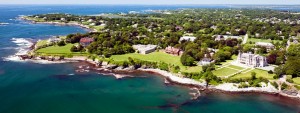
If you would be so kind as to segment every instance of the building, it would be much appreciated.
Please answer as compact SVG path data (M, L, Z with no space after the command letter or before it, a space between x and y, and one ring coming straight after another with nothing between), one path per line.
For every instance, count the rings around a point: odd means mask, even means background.
M187 41L192 41L193 42L196 38L197 37L189 36L185 36L181 37L179 41L180 41L180 42L184 40Z
M269 51L275 48L275 47L272 43L266 42L256 42L255 46L261 47L265 47L267 50L268 51Z
M80 45L84 47L86 47L91 44L94 40L93 38L85 37L86 38L81 38L80 41Z
M215 37L215 41L218 41L225 40L223 35L216 35Z
M202 60L198 62L198 65L204 66L202 65L208 65L212 63L214 61L210 58L202 58L204 59L200 59Z
M227 35L215 35L212 37L215 37L215 41L218 41L230 39L243 39L239 36L235 36Z
M244 64L251 67L264 67L268 65L266 59L266 57L250 53L242 53L240 52L237 59L238 63Z
M165 48L165 51L166 53L174 55L179 56L183 54L183 51L180 49L169 46Z
M299 39L294 37L291 37L287 42L287 47L288 49L290 45L295 44L299 44Z
M155 51L157 47L157 45L153 45L147 44L149 45L143 45L139 44L137 45L133 45L133 48L139 52L141 54L148 54Z
M183 27L179 26L177 26L175 27L176 31L184 30L183 29Z

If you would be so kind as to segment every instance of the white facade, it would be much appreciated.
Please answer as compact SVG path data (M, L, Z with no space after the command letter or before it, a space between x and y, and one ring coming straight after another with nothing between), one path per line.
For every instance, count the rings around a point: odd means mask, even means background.
M137 50L139 50L137 51L141 54L147 54L155 51L157 47L157 45L149 45L151 44L147 45L143 45L139 44L140 45L133 45L133 48Z
M248 66L255 67L264 67L268 65L266 59L266 57L250 53L239 53L237 60L239 63L244 64Z
M184 36L180 38L180 41L186 40L187 41L192 41L193 42L196 38L197 37L189 36Z

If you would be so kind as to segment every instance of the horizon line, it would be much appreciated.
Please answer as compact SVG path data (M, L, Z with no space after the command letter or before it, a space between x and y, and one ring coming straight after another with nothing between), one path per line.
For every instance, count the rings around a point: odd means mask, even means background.
M33 3L35 4L28 4L24 3L26 4L9 3L1 4L0 2L0 5L155 5L159 6L166 5L188 5L192 6L203 5L244 5L248 6L255 5L264 6L262 5L268 6L272 5L279 6L289 5L290 6L295 6L300 5L300 3L298 4L234 4L236 3L230 4L125 4L127 3L121 4L96 4L88 3L84 4L86 3L80 4L76 3L70 4L72 3L60 4L51 4L53 3L48 4L40 3L42 4L36 3L38 4Z

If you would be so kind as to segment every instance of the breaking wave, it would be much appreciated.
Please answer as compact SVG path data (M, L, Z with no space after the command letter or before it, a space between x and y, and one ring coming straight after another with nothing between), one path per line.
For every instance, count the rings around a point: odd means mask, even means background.
M23 38L13 38L10 40L18 46L14 48L10 47L9 47L5 49L9 49L9 48L17 50L17 52L13 55L7 56L9 57L4 57L3 60L6 61L23 61L17 56L20 55L25 55L30 51L30 47L34 44L33 43L31 40Z

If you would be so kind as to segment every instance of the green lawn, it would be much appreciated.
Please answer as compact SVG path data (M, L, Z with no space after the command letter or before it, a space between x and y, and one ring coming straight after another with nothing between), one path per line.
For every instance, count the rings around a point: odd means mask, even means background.
M294 83L300 85L300 77L295 77L297 78L293 78Z
M237 70L236 70L224 67L224 68L213 71L213 75L214 74L217 76L227 76L235 73L239 71Z
M47 40L41 40L37 42L36 45L36 46L40 47L39 46L47 45Z
M112 59L116 61L123 61L128 60L129 57L138 59L147 61L158 62L164 62L166 63L175 65L180 66L181 70L181 71L186 72L199 72L203 69L202 68L201 66L189 67L183 66L181 62L180 61L180 56L176 56L170 55L166 53L162 52L154 52L149 54L143 55L144 54L133 53L121 55L115 55L111 56Z
M253 70L245 73L241 73L232 77L233 78L250 78L251 76L251 72L256 72L256 77L261 77L269 79L271 79L272 81L274 74L270 74L266 71L258 69L255 69Z
M245 69L245 68L233 65L230 65L227 67L236 69L241 70Z
M70 51L70 50L73 45L74 44L68 44L64 46L57 46L57 45L44 48L37 50L36 53L42 54L46 54L61 55L65 55L69 54L78 55L83 55L87 53L73 52Z
M103 27L105 26L90 26L88 27L98 30L96 31L100 31L105 28Z
M274 40L264 39L252 38L248 38L247 42L248 44L251 40L252 44L254 41L254 43L259 42L273 42L271 41L276 42L282 42L279 40Z

